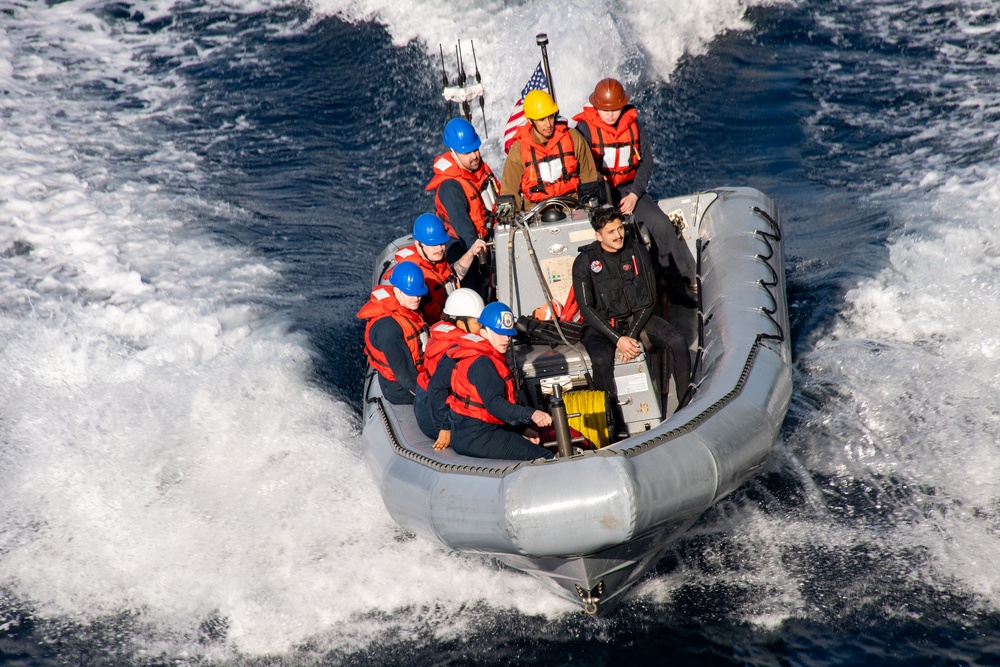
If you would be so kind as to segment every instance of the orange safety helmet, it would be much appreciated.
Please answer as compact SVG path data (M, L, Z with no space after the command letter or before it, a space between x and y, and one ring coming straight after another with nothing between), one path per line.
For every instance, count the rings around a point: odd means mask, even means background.
M597 83L593 92L589 97L589 101L594 108L605 111L614 111L622 108L629 102L630 98L619 81L613 78L605 78Z

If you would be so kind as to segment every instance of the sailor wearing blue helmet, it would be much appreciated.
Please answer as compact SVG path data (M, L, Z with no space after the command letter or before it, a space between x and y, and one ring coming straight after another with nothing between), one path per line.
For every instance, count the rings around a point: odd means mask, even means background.
M421 268L408 262L396 267L389 279L389 285L378 285L372 292L370 298L358 312L357 317L367 321L365 332L365 352L370 364L377 372L383 395L392 404L412 404L417 387L417 379L424 366L423 348L427 329L419 309L421 299L428 291Z
M515 333L513 313L507 305L496 302L487 305L479 315L480 335L465 334L447 354L456 364L451 379L451 394L447 402L452 412L451 446L457 453L473 457L518 460L529 460L554 457L552 452L540 446L537 434L524 428L530 425L545 427L551 425L552 419L548 413L517 404L512 374L507 364L506 352Z

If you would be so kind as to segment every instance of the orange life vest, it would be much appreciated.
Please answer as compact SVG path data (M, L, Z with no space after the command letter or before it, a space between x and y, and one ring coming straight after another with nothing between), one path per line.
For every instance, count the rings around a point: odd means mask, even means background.
M447 400L448 407L457 414L476 419L488 423L499 425L505 423L488 411L478 391L468 376L470 367L477 359L485 356L493 363L498 374L505 383L505 397L508 402L515 403L516 399L513 377L507 365L505 357L498 352L487 339L470 333L460 337L456 346L449 350L447 354L457 362L456 369L452 374L450 395Z
M556 122L554 135L543 145L536 143L531 131L533 125L529 122L518 127L516 135L520 148L520 156L524 165L524 170L520 186L522 196L532 202L539 202L548 198L576 192L579 182L579 165L575 156L573 140L566 122Z
M397 264L406 261L417 264L422 270L428 291L421 301L420 311L423 315L425 322L437 322L440 318L448 295L458 287L458 283L453 274L452 268L448 262L444 260L434 263L430 262L418 253L415 245L410 245L396 252L395 257ZM386 281L396 266L383 276Z
M573 120L586 122L590 130L592 151L599 170L615 187L634 179L641 158L636 108L627 106L615 126L611 126L602 120L597 109L591 106L585 106L580 114L575 116Z
M461 185L469 205L469 216L475 226L478 237L485 239L490 229L488 217L490 213L495 212L497 195L499 191L499 182L488 165L483 161L480 169L473 173L459 165L449 151L439 156L433 164L434 175L425 188L428 191L435 190L436 213L444 223L448 234L454 238L459 238L448 219L447 212L437 193L440 186L445 180L454 179Z
M457 326L448 322L440 321L430 328L430 335L424 350L424 372L418 376L418 385L426 391L430 380L436 371L438 364L447 351L456 345L460 337L467 333Z
M372 291L370 300L363 305L357 314L357 318L368 320L365 331L365 353L372 367L387 380L395 382L396 378L390 367L384 354L373 346L370 336L370 330L375 322L385 317L392 317L401 327L405 342L413 360L419 376L424 367L424 358L421 341L426 325L419 312L410 310L402 306L395 297L391 287L379 286Z

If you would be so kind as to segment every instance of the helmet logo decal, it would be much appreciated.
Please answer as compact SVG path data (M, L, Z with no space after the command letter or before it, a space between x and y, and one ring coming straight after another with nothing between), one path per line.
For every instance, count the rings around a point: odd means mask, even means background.
M502 327L506 329L512 329L514 326L514 321L513 314L509 311L504 311L502 314Z

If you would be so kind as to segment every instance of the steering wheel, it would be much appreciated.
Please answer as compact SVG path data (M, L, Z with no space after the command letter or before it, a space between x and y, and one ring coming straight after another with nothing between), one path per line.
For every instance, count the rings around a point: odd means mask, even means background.
M574 198L563 196L558 196L549 198L537 203L530 209L524 213L524 218L529 219L540 216L541 212L550 206L557 206L561 208L566 215L580 206Z

